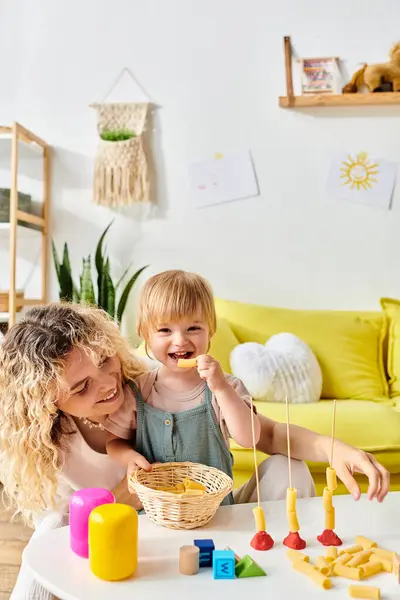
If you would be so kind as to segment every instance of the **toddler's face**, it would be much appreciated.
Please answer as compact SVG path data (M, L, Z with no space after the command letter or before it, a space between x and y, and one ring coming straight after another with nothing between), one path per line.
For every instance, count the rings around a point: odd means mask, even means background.
M58 403L60 409L69 414L78 417L98 417L115 412L121 405L124 399L123 392L121 366L120 361L117 356L106 358L100 366L95 365L87 354L74 349L70 354L67 361L65 371L65 377L69 390L65 397L60 399Z
M175 371L183 371L177 364L179 358L194 358L200 355L207 353L209 342L209 330L207 325L202 319L200 314L190 318L185 318L176 322L159 323L154 331L150 335L149 346L154 357L162 363L168 368Z

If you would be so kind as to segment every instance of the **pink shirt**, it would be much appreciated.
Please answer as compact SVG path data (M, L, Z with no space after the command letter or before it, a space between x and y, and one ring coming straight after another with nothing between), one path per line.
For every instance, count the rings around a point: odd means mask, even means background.
M192 409L204 403L206 398L205 392L206 388L206 382L202 381L193 389L183 392L178 392L171 390L157 380L158 367L141 375L135 381L136 385L140 388L144 401L158 410L175 414ZM136 400L132 392L125 395L125 401L119 410L109 416L103 424L106 429L120 438L129 440L136 429ZM240 379L225 374L228 383L233 387L240 398L250 406L251 402L250 394ZM212 394L212 403L216 417L227 445L229 447L230 434L223 415L220 409L214 394Z

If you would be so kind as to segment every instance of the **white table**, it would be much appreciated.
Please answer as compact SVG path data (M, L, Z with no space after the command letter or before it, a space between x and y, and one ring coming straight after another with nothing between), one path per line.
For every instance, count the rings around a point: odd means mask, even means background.
M221 507L211 523L203 529L188 531L175 531L153 525L145 515L139 518L139 563L135 576L129 580L114 583L102 581L92 574L87 560L74 555L69 548L69 528L65 527L42 535L26 547L23 559L42 585L62 600L210 600L215 599L238 600L255 599L287 600L291 598L321 598L328 594L329 598L348 598L348 585L355 582L333 577L333 587L326 592L304 575L292 569L282 542L288 532L284 502L263 503L268 531L276 541L274 547L266 552L255 552L249 544L254 532L252 505ZM364 496L357 502L349 496L334 496L336 511L336 531L346 545L352 544L357 534L375 539L381 547L400 552L400 493L394 492L389 494L383 503L371 502ZM179 575L178 560L180 546L193 543L194 538L212 538L218 550L228 545L239 555L249 554L267 571L267 577L226 580L213 580L212 569L204 569L196 576ZM325 549L315 540L324 527L322 498L298 500L297 510L302 536L307 542L306 551L312 558L325 553ZM363 584L380 586L383 599L400 598L400 588L392 574L382 573L368 580Z

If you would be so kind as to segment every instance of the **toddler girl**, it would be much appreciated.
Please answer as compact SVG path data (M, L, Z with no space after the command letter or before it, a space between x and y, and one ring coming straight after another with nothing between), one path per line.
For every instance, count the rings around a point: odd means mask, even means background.
M138 318L138 333L145 340L146 349L159 361L160 366L140 376L131 384L132 394L126 397L120 409L108 417L102 425L111 433L107 445L108 454L131 471L139 467L150 470L152 463L191 461L218 468L232 477L232 456L229 450L229 439L233 438L242 447L252 447L251 397L241 381L223 372L218 362L207 354L211 339L216 329L216 316L212 291L208 283L198 275L181 271L167 271L149 279L143 287L139 301ZM197 358L197 367L183 368L177 365L179 360ZM256 444L260 435L260 426L257 415L253 413ZM229 495L222 503L233 503L233 496ZM132 447L133 432L136 432L135 451Z

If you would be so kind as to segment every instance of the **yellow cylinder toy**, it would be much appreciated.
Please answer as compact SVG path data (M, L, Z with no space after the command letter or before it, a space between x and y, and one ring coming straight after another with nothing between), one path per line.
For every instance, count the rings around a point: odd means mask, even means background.
M109 581L118 581L132 576L136 571L138 559L138 516L136 511L128 505L115 503L101 505L92 511L89 518L89 564L92 572L101 579Z
M336 470L331 467L327 467L326 472L326 476L327 486L330 491L335 491L337 488L337 483Z

